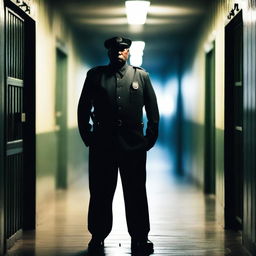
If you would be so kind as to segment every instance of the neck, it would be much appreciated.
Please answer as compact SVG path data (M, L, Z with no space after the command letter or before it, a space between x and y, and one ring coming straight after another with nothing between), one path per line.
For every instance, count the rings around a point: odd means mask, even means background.
M125 60L124 62L110 62L110 65L115 68L118 69L119 69L125 65L126 64Z

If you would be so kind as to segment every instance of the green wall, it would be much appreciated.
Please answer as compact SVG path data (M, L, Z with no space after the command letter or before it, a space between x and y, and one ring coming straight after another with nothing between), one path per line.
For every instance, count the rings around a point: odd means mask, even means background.
M182 146L183 152L182 163L184 174L188 175L198 186L203 188L204 184L204 125L199 124L188 120L184 120L183 125L182 138Z
M49 196L52 196L56 189L56 175L58 163L57 160L57 136L56 132L49 132L45 133L37 134L36 138L37 152L36 160L37 176L37 204L40 208L40 203L44 200ZM85 175L87 171L88 159L88 149L84 145L76 128L72 129L68 129L67 138L68 143L67 144L67 179L68 187L72 185L81 175Z

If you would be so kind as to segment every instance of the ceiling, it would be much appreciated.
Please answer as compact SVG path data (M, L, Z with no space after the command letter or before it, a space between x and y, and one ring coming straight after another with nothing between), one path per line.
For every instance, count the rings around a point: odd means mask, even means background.
M89 65L107 64L106 51L103 46L104 40L114 36L122 36L130 38L132 40L143 40L146 44L144 52L143 65L146 69L155 70L162 70L166 68L171 59L172 55L178 52L189 43L196 34L200 25L206 15L212 0L152 0L145 25L141 27L132 27L127 24L125 9L125 1L121 0L56 0L54 1L65 15L71 24L75 27L79 34L79 39L84 53L88 60Z

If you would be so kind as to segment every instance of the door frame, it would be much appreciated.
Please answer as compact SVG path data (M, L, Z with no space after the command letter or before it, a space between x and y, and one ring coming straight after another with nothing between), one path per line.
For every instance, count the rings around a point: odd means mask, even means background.
M25 180L24 187L25 188L24 193L24 230L28 230L35 229L36 223L36 115L36 58L36 37L35 39L36 32L35 21L29 16L23 12L23 15L25 19L25 56L26 64L24 70L24 110L26 114L26 120L24 130L24 170L26 170L24 180Z
M68 130L67 121L67 82L68 76L67 71L68 59L68 55L65 43L58 39L56 43L56 70L55 93L55 118L56 126L59 125L58 129L56 129L57 147L57 159L56 182L56 189L67 189L68 185L68 179L67 156L67 134ZM57 106L57 102L60 98L62 100L61 105L61 114L59 117L56 111ZM59 77L59 72L61 68L66 78L60 84ZM57 121L60 120L60 123ZM61 78L63 79L63 75Z
M4 0L0 0L0 35L1 33L0 42L0 160L0 214L0 255L4 255L4 199L4 161L1 160L4 159L5 146L4 148L5 141L4 136L5 121L4 123L5 115L5 97L4 99L5 91L5 46L4 17L5 15Z
M215 109L216 105L215 100L215 41L212 41L209 45L207 50L205 53L205 69L206 67L205 74L206 74L205 81L205 140L205 150L204 173L204 192L207 194L215 194L216 175L215 168L215 148L216 150L215 141ZM213 62L214 63L209 63L209 60ZM210 53L212 55L209 57ZM209 114L210 111L210 116Z
M233 160L230 148L231 148L233 137L230 133L231 129L235 129L230 126L234 124L233 115L234 114L230 115L231 112L233 114L230 102L231 100L233 102L234 98L233 91L230 85L231 84L230 80L233 75L233 67L232 65L233 61L229 56L230 51L225 50L225 104L224 117L225 121L224 136L224 205L225 203L224 212L224 221L226 229L231 229L238 230L242 228L240 224L236 221L234 213L234 209L235 199L232 190L233 175L233 171L232 166ZM243 24L242 10L240 10L236 16L225 26L225 49L231 50L230 44L230 39L228 39L228 35L237 24ZM243 182L245 177L241 177Z
M10 0L0 0L0 31L2 35L5 35L5 11L7 7L12 10L24 19L24 34L25 38L24 45L25 45L24 52L24 58L26 61L26 65L24 65L24 111L26 114L26 121L24 124L24 142L23 146L24 158L24 182L23 217L23 230L28 230L35 229L36 223L36 166L35 162L36 156L36 149L35 145L36 141L35 112L35 88L36 84L35 71L35 21L20 8ZM5 190L4 180L5 176L6 137L5 130L6 123L5 104L6 87L5 50L5 38L1 36L0 41L0 90L1 94L0 105L0 154L2 161L0 161L0 240L0 255L5 253L7 244L7 240L5 240L4 227L5 227L4 216L5 203L3 197Z

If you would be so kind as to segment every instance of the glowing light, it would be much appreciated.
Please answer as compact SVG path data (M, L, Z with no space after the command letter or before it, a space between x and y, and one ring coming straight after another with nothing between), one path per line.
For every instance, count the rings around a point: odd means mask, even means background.
M129 24L136 25L141 24L145 24L147 16L148 8L149 10L150 2L148 1L126 1L125 4L126 8L126 12L128 23Z
M145 42L143 41L133 41L131 46L130 49L130 64L138 67L142 65L143 59L143 53L145 46Z
M167 119L172 118L174 117L177 110L178 85L179 83L178 78L174 73L165 83L161 82L158 77L152 77L151 79L157 98L160 115L160 116L165 118Z
M142 56L138 56L134 55L136 56L131 56L130 59L130 64L134 66L140 67L141 66L143 61Z
M254 24L256 20L256 10L254 9L252 10L251 11L251 18L250 16L251 20L250 19L251 23L253 23Z
M213 42L207 42L206 44L205 42L204 49L206 53L210 52L213 48L214 46Z

